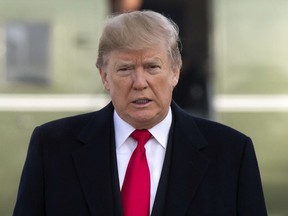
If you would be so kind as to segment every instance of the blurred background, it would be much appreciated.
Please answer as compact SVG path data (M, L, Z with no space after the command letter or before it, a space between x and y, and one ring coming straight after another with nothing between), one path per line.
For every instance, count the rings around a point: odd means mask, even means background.
M195 115L221 122L244 132L253 139L261 172L269 216L288 216L288 134L287 130L288 118L288 0L160 0L156 1L148 0L52 0L48 1L34 0L25 1L17 0L0 0L0 216L8 216L12 214L21 173L25 159L30 136L35 126L58 118L96 110L108 103L109 99L103 90L95 64L98 40L102 29L104 18L111 13L125 10L152 9L168 15L180 26L180 33L183 45L183 68L181 80L173 97L183 108Z

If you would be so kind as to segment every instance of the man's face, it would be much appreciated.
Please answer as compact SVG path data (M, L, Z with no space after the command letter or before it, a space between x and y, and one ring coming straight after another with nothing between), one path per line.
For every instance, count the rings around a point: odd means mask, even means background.
M108 62L106 66L100 69L100 74L105 88L109 93L117 113L122 119L138 129L149 129L164 119L168 112L172 97L172 91L178 82L179 74L179 69L172 67L170 59L164 46L159 45L149 49L137 50L115 50L108 54Z

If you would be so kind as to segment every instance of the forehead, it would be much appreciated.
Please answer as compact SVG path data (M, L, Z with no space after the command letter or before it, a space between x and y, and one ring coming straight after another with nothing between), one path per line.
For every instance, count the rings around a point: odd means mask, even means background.
M168 56L168 52L166 48L164 46L158 45L154 47L145 48L141 49L119 49L111 51L108 55L108 61L135 61L159 61L164 62L169 60Z

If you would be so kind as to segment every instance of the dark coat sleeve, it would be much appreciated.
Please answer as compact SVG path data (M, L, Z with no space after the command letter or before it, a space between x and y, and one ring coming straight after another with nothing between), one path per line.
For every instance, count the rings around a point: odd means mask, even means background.
M264 198L261 181L260 174L256 157L253 145L250 139L249 140L244 147L244 152L243 150L242 158L239 171L238 188L238 215L243 216L254 215L265 216L267 215Z
M39 139L39 132L37 127L33 133L30 143L28 151L26 160L22 174L18 194L16 204L14 211L13 216L43 216L45 215L44 210L45 206L44 205L44 189L43 168L42 153L40 144Z

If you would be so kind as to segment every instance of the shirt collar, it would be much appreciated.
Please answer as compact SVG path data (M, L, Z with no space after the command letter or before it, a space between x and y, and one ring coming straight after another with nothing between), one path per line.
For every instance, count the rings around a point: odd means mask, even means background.
M152 135L160 144L165 150L167 145L168 140L169 132L172 122L172 112L170 107L168 113L166 116L161 122L149 129L148 128L149 131ZM122 119L120 117L114 109L113 121L114 119L115 137L116 149L120 147L127 139L130 135L135 129L134 127L133 127Z

